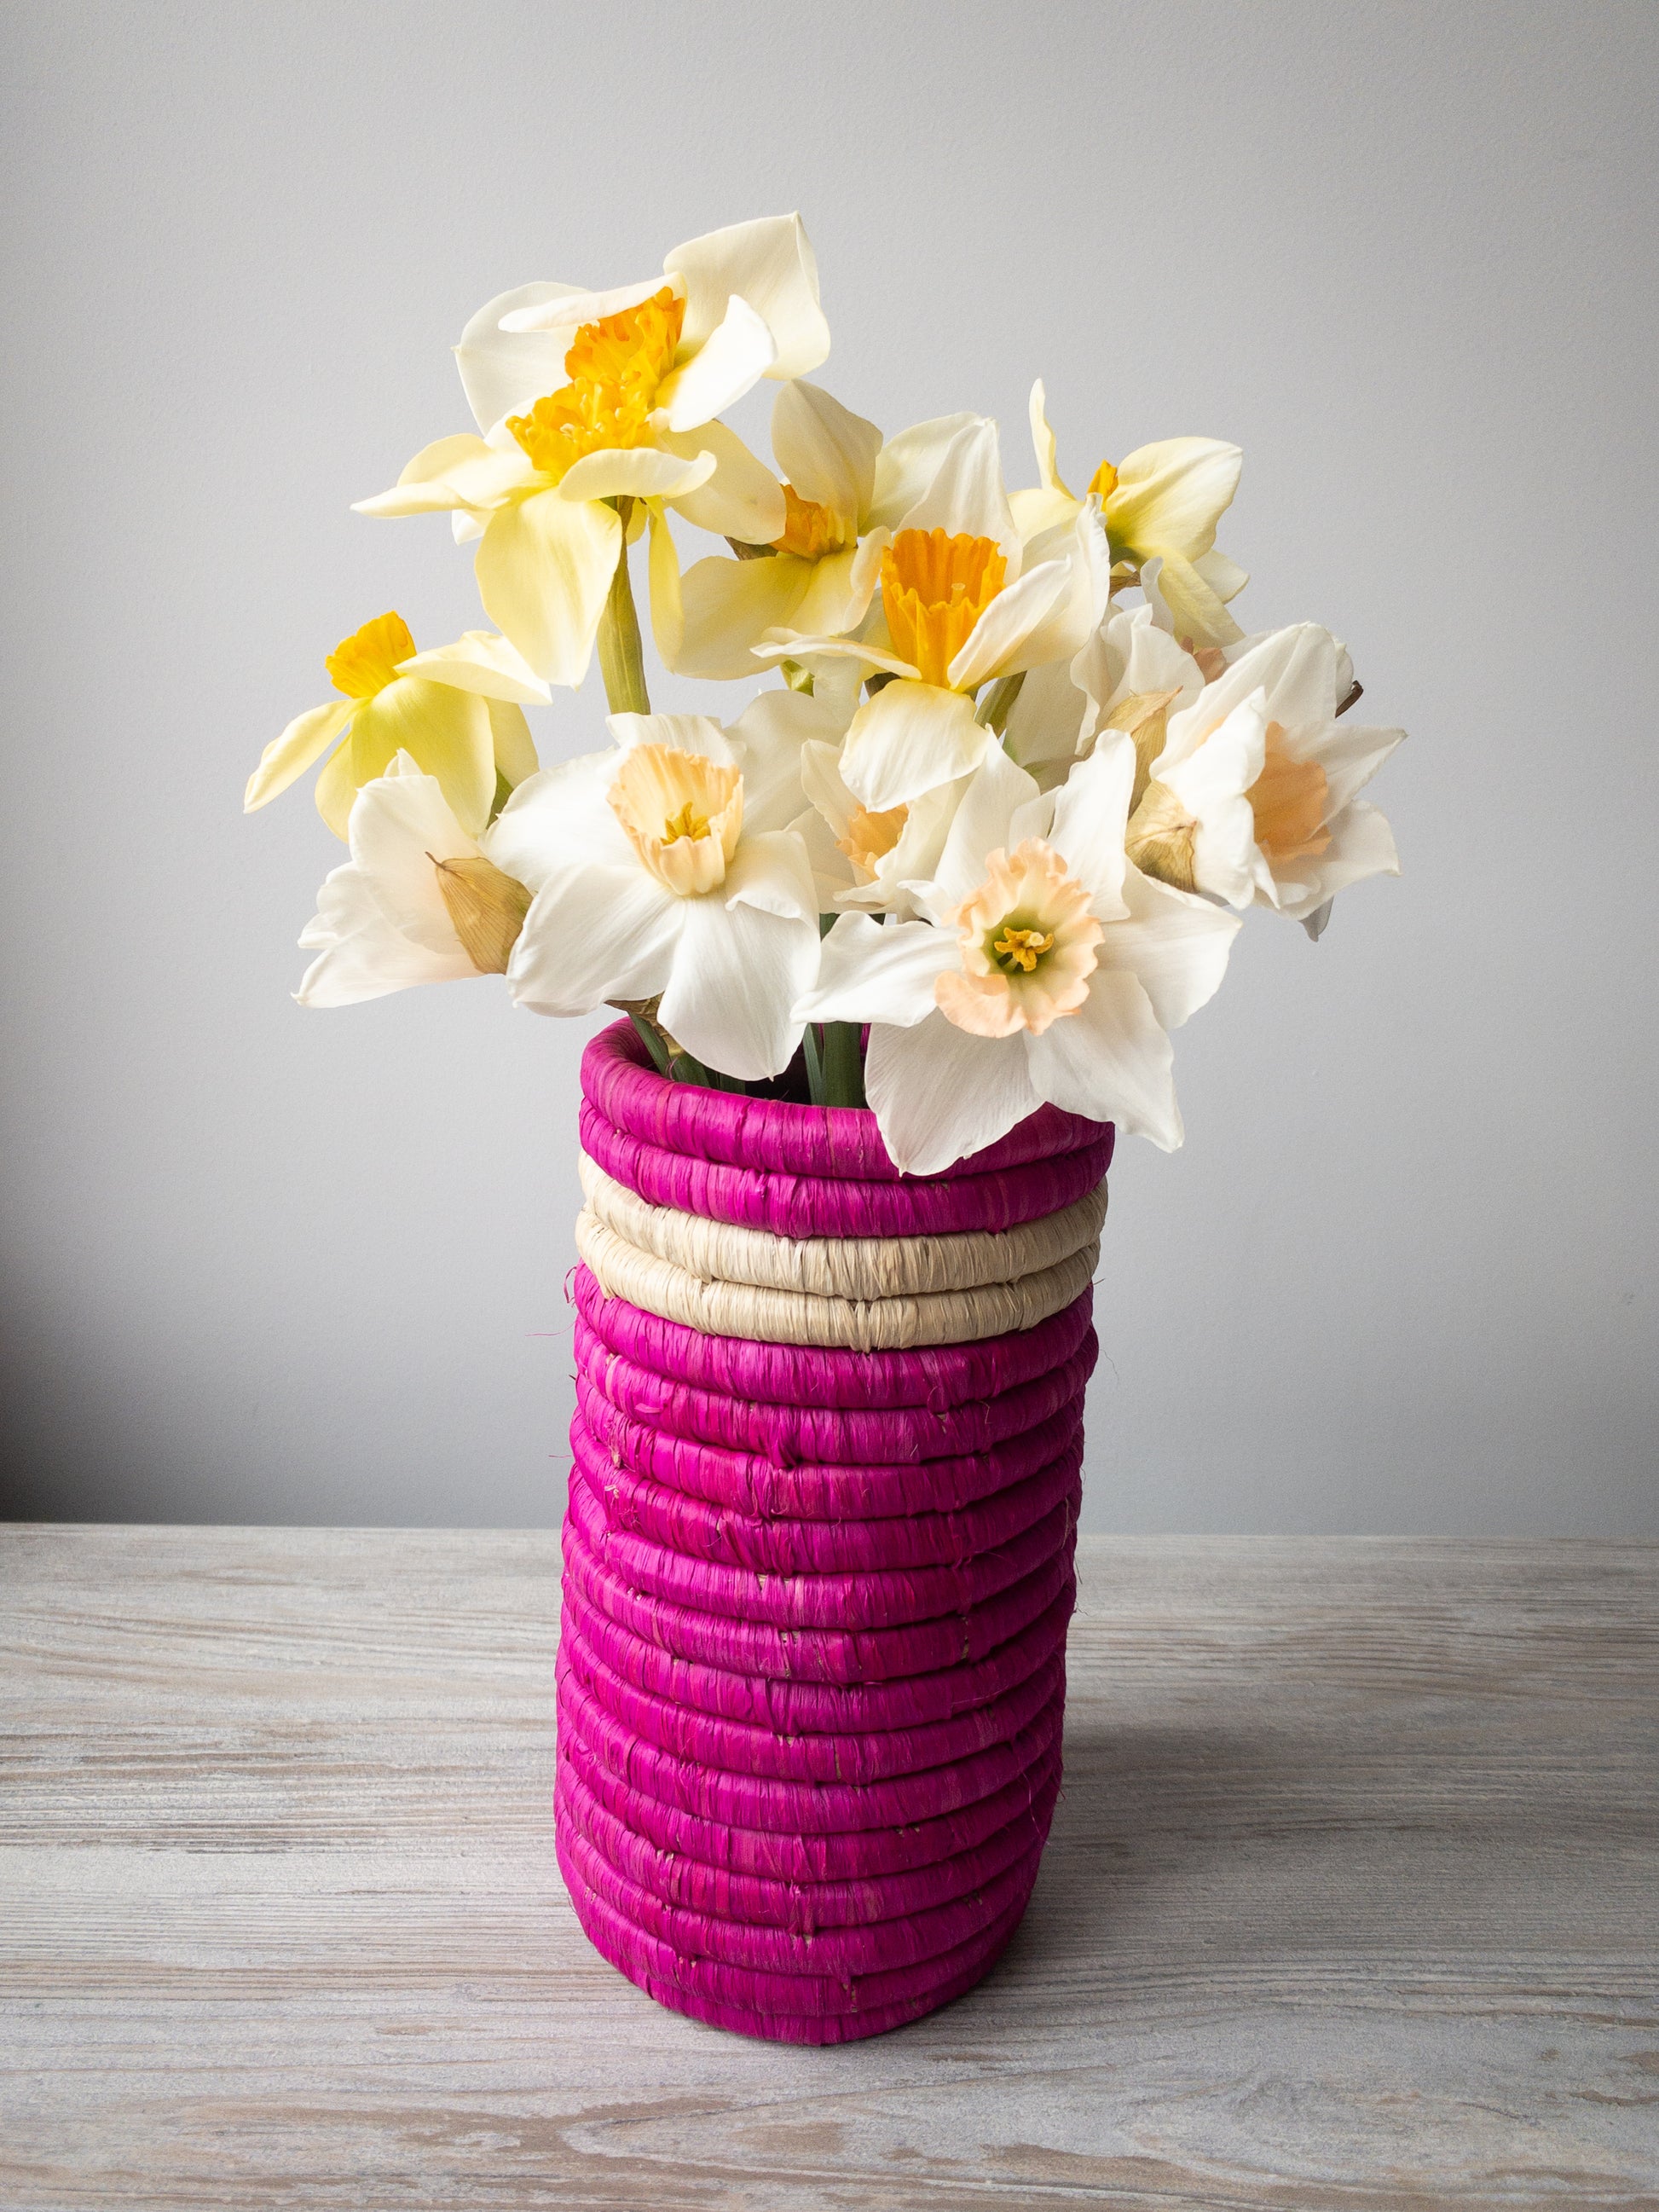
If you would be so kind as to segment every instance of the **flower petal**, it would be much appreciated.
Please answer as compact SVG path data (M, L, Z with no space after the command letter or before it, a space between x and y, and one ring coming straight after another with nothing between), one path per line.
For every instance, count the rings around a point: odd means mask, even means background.
M867 809L880 812L916 799L933 787L973 772L995 742L991 732L975 720L973 702L959 692L902 678L885 685L854 715L840 764L843 780Z
M811 869L802 842L786 829L749 835L746 830L728 867L720 891L728 906L746 905L782 919L811 923L815 949L817 942L817 910L813 892Z
M969 1035L935 1011L912 1028L878 1025L872 1030L866 1068L866 1091L887 1150L902 1172L918 1175L940 1174L957 1160L988 1146L1036 1109L1042 1100L1030 1079L1024 1038L988 1039Z
M708 480L687 493L673 495L673 504L692 526L744 543L769 545L784 533L787 518L782 490L774 475L726 424L709 421L691 434L663 433L659 442L665 450L690 458L703 451L714 453L717 467Z
M1186 437L1157 442L1136 450L1118 465L1116 485L1105 502L1106 521L1113 541L1139 555L1177 554L1189 563L1212 549L1217 522L1235 495L1243 457L1237 447L1212 440Z
M817 984L797 1002L795 1012L802 1020L869 1022L908 1028L927 1019L936 1010L935 983L940 970L957 965L954 933L920 921L881 924L866 913L843 913L823 941Z
M558 483L559 496L569 501L604 501L623 495L642 500L677 500L696 491L716 473L716 455L706 450L687 455L641 447L604 449L581 457L570 468Z
M562 352L580 326L600 321L638 305L664 289L660 276L653 276L601 290L549 285L525 287L520 304L502 314L501 327L509 336L551 333L558 337ZM532 300L528 295L539 292L547 295L541 301Z
M1097 953L1099 969L1118 969L1133 975L1147 994L1159 1023L1169 1031L1179 1027L1214 994L1224 976L1234 940L1242 925L1239 918L1200 896L1167 885L1130 866L1126 871L1122 892L1128 908L1127 919L1109 924Z
M1356 801L1334 816L1327 825L1331 841L1323 854L1271 866L1272 890L1267 901L1292 920L1306 920L1340 890L1377 874L1399 875L1401 871L1392 830L1380 809L1367 802Z
M407 753L422 775L437 780L447 805L465 831L474 836L484 829L496 790L494 741L486 700L476 694L416 677L399 677L361 705L351 730L350 775L359 790L383 775L399 751Z
M678 898L639 866L589 859L561 867L548 877L532 901L507 969L507 983L514 1003L545 1015L567 1016L586 1013L607 1000L656 996L670 979L686 902Z
M634 850L607 799L618 766L617 751L610 748L545 768L519 787L483 841L486 855L505 872L538 893L554 877L589 863L624 871L639 866Z
M678 673L705 678L732 679L754 676L760 672L752 649L770 629L788 627L812 580L812 564L788 555L773 555L750 560L712 556L696 562L680 578L682 629L678 651L668 664Z
M609 715L606 724L617 745L623 752L639 745L656 745L709 759L722 765L735 765L738 758L720 721L709 716L623 712Z
M1109 732L1098 742L1093 754L1074 766L1066 782L1055 793L1048 841L1065 860L1068 872L1089 888L1096 911L1103 920L1123 912L1122 886L1127 865L1124 838L1137 761L1133 740L1122 732Z
M514 789L538 770L538 761L533 740L521 708L511 702L491 699L487 702L496 775Z
M245 790L244 811L251 812L265 805L297 779L329 746L345 728L362 702L355 698L341 698L307 711L290 722L277 738L266 745Z
M615 510L602 504L571 502L546 491L499 511L490 519L476 557L477 580L486 611L538 673L562 685L578 686L587 671L599 619L613 579L621 545L622 526Z
M1114 1121L1126 1133L1146 1135L1161 1149L1172 1152L1182 1142L1182 1123L1173 1085L1173 1048L1140 983L1129 973L1097 968L1091 978L1087 998L1076 1012L1055 1021L1028 1043L1030 1077L1040 1097L1066 1110L1092 1119Z
M1249 905L1255 893L1255 815L1248 795L1264 768L1266 718L1262 692L1257 690L1232 710L1224 721L1183 760L1155 769L1156 778L1172 792L1197 825L1193 848L1193 874L1197 889L1237 908Z
M1069 587L1073 577L1070 560L1045 562L1018 577L990 600L946 671L952 687L969 691L994 677L1018 667L1024 648Z
M502 319L558 301L582 297L580 289L551 283L536 283L516 288L493 298L468 321L456 350L457 363L468 402L481 429L487 431L510 414L526 411L538 398L562 388L567 380L563 361L573 332L568 325L548 335L504 331Z
M397 517L453 509L480 512L494 509L535 473L528 459L515 445L510 451L488 443L484 439L464 433L434 441L416 455L402 471L396 487L354 504L353 511L379 518Z
M1316 757L1327 777L1327 819L1346 808L1406 737L1404 730L1351 724L1346 720L1331 724L1311 747L1296 749Z
M688 349L703 345L724 318L731 295L738 295L767 325L776 349L767 374L781 380L805 374L823 362L830 349L830 331L820 309L817 264L798 214L738 224L690 240L665 256L665 269L684 283L687 303L682 343Z
M659 402L667 407L669 429L675 433L687 433L726 411L772 370L777 357L777 344L766 322L741 295L732 294L721 320L691 357L662 385Z
M815 697L781 687L762 690L731 727L730 735L741 757L744 782L744 818L745 836L787 828L799 813L805 793L805 754L836 757L845 725L836 708Z
M1196 568L1179 554L1164 551L1142 570L1142 586L1151 602L1159 599L1167 611L1174 636L1197 646L1225 645L1237 641L1243 635L1237 623Z
M773 410L771 432L774 455L785 478L799 496L830 509L842 525L845 536L854 537L872 501L882 439L877 426L851 412L821 388L799 380L784 384L779 392Z
M435 776L422 772L411 757L400 751L389 765L387 774L363 786L350 812L349 837L352 860L389 923L406 939L434 954L448 956L462 946L440 889L434 862L477 857L480 848L456 818Z
M1019 575L1022 548L1003 484L997 427L992 421L977 418L952 438L930 483L900 521L899 529L945 530L947 534L975 536L996 540L1007 562L1011 579Z
M993 741L958 801L937 870L937 886L942 904L953 907L986 881L988 855L1019 841L1013 834L1014 819L1021 809L1040 796L1035 780Z
M1058 473L1056 463L1056 441L1046 416L1046 392L1042 380L1035 380L1029 399L1029 416L1041 487L1047 494L1058 494L1075 504L1075 498Z
M423 651L397 665L398 675L424 678L495 700L518 703L550 703L550 691L507 638L489 632L471 630L451 644Z
M885 443L878 456L870 507L866 520L866 529L896 528L928 489L953 442L962 432L981 427L988 418L968 413L957 413L915 425Z
M307 1007L333 1007L361 1003L416 984L475 977L479 973L456 938L452 951L439 953L404 936L389 921L358 868L348 864L331 872L319 893L318 913L299 939L302 948L319 951L294 996Z
M683 922L670 980L663 991L660 1014L664 1026L708 1066L742 1080L761 1079L782 1073L798 1046L802 1025L790 1011L815 977L819 951L816 916L787 919L723 889L682 902ZM788 839L800 853L799 866L810 896L811 875L798 841Z

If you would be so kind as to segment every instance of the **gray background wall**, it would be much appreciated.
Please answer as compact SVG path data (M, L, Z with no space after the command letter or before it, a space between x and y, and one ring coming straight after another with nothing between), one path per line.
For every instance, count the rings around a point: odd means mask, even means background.
M1382 787L1407 874L1346 896L1322 945L1258 917L1220 999L1181 1040L1186 1152L1124 1147L1106 1244L1087 1514L1097 1529L1655 1532L1655 76L1659 16L1650 6L722 6L24 4L9 12L7 631L4 1229L9 1510L33 1515L324 1522L548 1522L560 1509L580 1026L520 1015L482 982L324 1015L290 1004L313 888L337 854L303 792L244 822L240 788L264 740L325 690L320 659L340 635L392 605L432 643L477 622L469 564L440 523L371 524L346 509L465 415L447 347L487 295L531 276L621 282L696 231L798 204L817 246L835 349L821 380L888 428L961 404L999 415L1015 481L1027 481L1024 394L1040 371L1073 464L1189 429L1237 440L1247 471L1222 543L1252 570L1251 626L1314 616L1350 640L1376 714L1412 732ZM600 742L598 681L536 720L544 757Z

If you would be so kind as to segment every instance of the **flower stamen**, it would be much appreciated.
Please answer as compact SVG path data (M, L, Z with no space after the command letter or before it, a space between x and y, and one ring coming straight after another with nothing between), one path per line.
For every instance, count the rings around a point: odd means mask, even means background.
M1017 968L1026 975L1034 973L1041 957L1053 949L1055 939L1054 932L1044 933L1030 928L1006 927L992 945L994 957L1006 969Z

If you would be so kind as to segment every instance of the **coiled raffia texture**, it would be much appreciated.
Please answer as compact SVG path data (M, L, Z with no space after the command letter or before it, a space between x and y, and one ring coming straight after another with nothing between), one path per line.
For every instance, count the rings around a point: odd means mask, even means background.
M1096 1352L1089 1311L1112 1131L1047 1109L943 1177L902 1179L866 1113L780 1104L664 1083L624 1023L596 1037L583 1061L583 1212L574 1291L577 1384L558 1682L557 1850L577 1913L599 1952L662 2003L715 2024L776 2039L825 2044L884 2032L951 2001L988 1971L1025 1909L1057 1794L1085 1383Z

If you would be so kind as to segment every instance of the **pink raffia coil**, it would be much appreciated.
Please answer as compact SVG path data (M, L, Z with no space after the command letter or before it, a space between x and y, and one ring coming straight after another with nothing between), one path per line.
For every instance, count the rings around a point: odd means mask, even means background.
M1057 1795L1085 1384L1095 1357L1090 1295L1113 1132L1046 1107L987 1151L935 1178L901 1177L866 1112L780 1103L667 1083L625 1022L594 1039L582 1063L585 1207L574 1291L577 1382L558 1674L557 1854L579 1918L600 1954L665 2005L717 2025L776 2040L828 2044L878 2033L919 2017L971 1988L1006 1945L1029 1900Z

